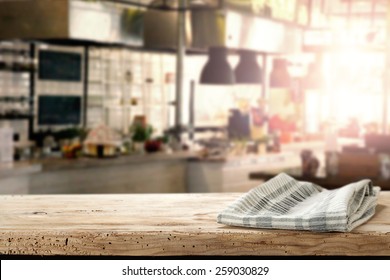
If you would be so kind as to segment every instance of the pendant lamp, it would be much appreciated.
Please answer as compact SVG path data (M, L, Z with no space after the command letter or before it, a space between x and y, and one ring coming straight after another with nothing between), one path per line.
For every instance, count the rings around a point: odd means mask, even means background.
M317 62L316 62L309 64L307 74L303 81L303 85L305 89L321 89L324 85L323 76L322 78L321 64Z
M209 50L209 58L201 73L200 82L202 84L208 84L223 85L234 84L235 80L233 71L230 65L227 60L227 49L223 47L210 47Z
M257 57L255 52L246 50L239 51L240 57L239 63L235 69L235 75L236 83L243 84L260 84L262 79L261 80L262 71L260 67L257 62Z
M277 58L273 60L273 66L270 78L270 87L275 88L290 88L291 84L291 78L287 68L287 60L285 59Z

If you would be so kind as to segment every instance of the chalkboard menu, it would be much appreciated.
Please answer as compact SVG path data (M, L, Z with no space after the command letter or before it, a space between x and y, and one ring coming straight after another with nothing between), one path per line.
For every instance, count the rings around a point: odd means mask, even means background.
M82 59L81 54L73 52L66 52L47 50L39 50L39 68L38 75L39 79L44 80L67 81L72 82L81 81L82 76L81 71L82 64L81 61Z
M38 101L38 125L79 125L81 120L81 96L56 96L40 95Z

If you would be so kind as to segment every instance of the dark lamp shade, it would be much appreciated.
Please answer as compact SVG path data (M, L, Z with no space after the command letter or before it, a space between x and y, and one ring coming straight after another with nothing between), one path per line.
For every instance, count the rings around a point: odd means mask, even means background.
M257 57L255 52L249 51L240 51L240 60L236 68L235 69L235 73L236 83L243 84L261 84L262 80L261 78L262 72L261 68L260 67L257 62Z
M201 73L200 82L202 84L210 84L221 85L234 84L235 80L233 71L230 65L227 60L227 49L222 47L214 47L209 49L209 58Z
M291 86L291 78L288 72L287 67L287 61L284 59L274 59L273 62L273 66L270 78L270 87L275 88L290 88Z

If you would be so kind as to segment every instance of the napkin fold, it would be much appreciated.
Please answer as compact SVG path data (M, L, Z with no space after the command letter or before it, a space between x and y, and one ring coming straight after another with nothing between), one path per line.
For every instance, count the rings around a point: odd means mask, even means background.
M217 216L217 222L227 225L257 228L303 230L325 232L329 231L348 232L370 219L374 215L380 188L373 186L371 180L366 179L346 185L335 190L328 190L310 182L298 181L286 174L282 173L246 193L231 204Z

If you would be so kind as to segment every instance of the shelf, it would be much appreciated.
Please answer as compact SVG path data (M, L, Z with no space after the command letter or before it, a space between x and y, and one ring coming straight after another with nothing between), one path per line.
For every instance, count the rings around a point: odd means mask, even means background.
M22 103L25 102L29 102L33 100L31 97L27 96L0 96L0 102L13 102L11 103L18 102Z
M209 131L214 132L225 132L227 131L227 127L223 126L197 126L199 127L194 127L194 131L197 132L205 132Z
M14 69L4 68L0 68L0 72L4 72L17 73L28 73L32 70L28 69L29 70L25 69L16 69L18 70Z
M16 49L0 47L0 55L8 55L6 54L17 55L28 56L29 54L29 50L25 49Z
M25 64L14 63L11 65L7 65L4 63L0 63L0 72L4 72L23 73L28 73L35 70L37 69L32 65L27 63Z
M0 115L0 120L27 120L33 117L33 115Z
M88 104L87 107L90 108L96 108L103 109L103 105L97 104Z

